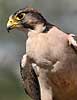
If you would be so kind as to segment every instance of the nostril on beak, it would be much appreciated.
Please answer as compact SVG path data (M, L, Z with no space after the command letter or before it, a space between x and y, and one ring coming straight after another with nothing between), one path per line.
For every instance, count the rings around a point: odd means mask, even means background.
M9 22L12 23L12 21Z

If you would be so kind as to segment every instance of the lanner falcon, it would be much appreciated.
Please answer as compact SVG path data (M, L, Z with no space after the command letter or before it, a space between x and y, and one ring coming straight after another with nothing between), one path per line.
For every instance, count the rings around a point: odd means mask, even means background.
M28 38L27 37L26 44L26 53L23 57L21 61L21 65L20 70L21 68L21 74L23 81L23 83L25 90L27 93L32 99L33 100L77 100L77 46L76 39L73 39L77 37L76 36L72 34L68 34L64 32L60 29L54 25L49 23L42 15L40 12L32 8L24 8L17 11L9 17L9 19L7 25L7 29L8 31L12 29L17 29L25 32Z

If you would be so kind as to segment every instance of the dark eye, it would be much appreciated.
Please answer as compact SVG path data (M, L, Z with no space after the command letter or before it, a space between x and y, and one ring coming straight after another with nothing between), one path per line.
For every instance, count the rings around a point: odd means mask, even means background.
M26 13L21 13L17 15L16 18L18 20L20 20L24 18L25 14Z

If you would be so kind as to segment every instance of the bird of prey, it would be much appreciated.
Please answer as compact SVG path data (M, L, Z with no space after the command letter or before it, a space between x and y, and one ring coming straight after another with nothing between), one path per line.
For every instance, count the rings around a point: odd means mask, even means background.
M76 39L76 36L72 34L68 34L64 32L60 29L54 25L49 23L42 15L40 12L32 8L24 8L17 11L9 17L9 19L7 25L7 29L8 31L12 29L17 29L21 31L24 31L28 38L27 37L26 44L26 53L23 57L21 61L21 75L23 79L23 82L25 90L28 94L33 100L77 100L77 44L75 38L74 40L74 36Z

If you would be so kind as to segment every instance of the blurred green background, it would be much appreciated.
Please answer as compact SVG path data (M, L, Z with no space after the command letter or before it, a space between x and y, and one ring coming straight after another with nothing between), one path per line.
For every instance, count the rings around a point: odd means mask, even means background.
M11 31L9 35L7 31L6 30L6 25L8 18L10 15L11 14L17 10L26 6L33 7L39 9L42 14L46 17L48 21L57 25L62 28L62 30L69 33L70 32L76 34L77 32L77 0L0 0L0 100L30 100L28 96L25 93L21 83L21 79L19 65L20 59L25 52L25 41L26 39L25 34L16 30Z

